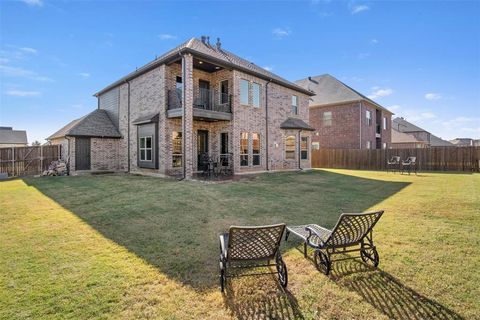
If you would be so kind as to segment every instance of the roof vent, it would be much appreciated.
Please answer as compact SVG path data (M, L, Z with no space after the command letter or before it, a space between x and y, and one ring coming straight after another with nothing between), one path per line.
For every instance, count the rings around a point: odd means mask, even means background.
M221 45L220 38L217 38L216 47L217 50L221 50Z
M211 37L207 36L206 37L206 43L209 47L210 45L209 38Z
M204 44L206 44L206 36L203 36L202 34L201 38L201 42Z

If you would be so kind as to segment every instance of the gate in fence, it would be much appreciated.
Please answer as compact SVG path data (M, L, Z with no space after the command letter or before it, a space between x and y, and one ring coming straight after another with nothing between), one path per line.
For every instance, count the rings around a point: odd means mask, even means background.
M0 173L6 173L10 176L24 176L41 174L45 170L47 170L51 162L60 158L61 154L61 145L48 145L46 146L14 147L10 148L0 148Z

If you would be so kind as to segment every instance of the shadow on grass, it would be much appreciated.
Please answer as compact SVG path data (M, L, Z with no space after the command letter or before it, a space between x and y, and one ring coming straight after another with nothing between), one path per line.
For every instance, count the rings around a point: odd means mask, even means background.
M330 278L341 287L343 287L358 294L371 305L391 319L430 319L434 320L459 319L463 319L463 317L435 301L427 298L406 286L397 279L388 273L381 270L370 267L357 260L347 260L334 263L331 273Z
M335 224L341 212L361 212L390 197L409 184L402 182L392 182L362 178L318 170L310 172L265 174L246 181L217 184L210 184L126 175L84 176L80 177L53 177L23 180L79 217L100 233L146 261L170 278L199 290L209 289L218 286L218 234L227 230L230 225L258 225L284 222L288 224L318 223L330 228Z

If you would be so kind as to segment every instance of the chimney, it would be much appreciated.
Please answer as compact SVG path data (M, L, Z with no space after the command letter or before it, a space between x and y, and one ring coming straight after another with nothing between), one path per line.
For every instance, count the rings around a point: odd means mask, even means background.
M211 37L207 36L206 39L206 43L209 47L210 45L209 38Z
M201 42L204 44L206 44L206 36L203 36L202 34L201 38Z
M310 81L312 81L311 76L309 76L308 79Z
M220 38L217 38L216 47L217 50L221 50L221 45Z

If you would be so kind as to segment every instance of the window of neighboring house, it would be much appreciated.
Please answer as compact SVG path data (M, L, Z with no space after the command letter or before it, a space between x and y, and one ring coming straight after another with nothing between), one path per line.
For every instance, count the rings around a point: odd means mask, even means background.
M174 131L172 133L172 166L175 167L181 167L182 165L182 160L183 156L182 151L182 132L178 132Z
M152 136L147 136L149 137L141 137L139 138L140 142L139 150L140 154L140 161L152 161Z
M294 95L292 95L291 101L292 113L296 115L298 115L298 97Z
M326 126L331 126L332 124L332 112L330 111L325 111L327 112L323 112L323 124L326 128Z
M308 137L301 137L301 160L308 160Z
M260 88L261 88L260 84L256 83L252 83L252 99L253 107L259 108L260 106Z
M286 137L285 146L285 159L295 159L295 149L296 147L295 136L288 136Z
M320 145L319 142L312 142L312 150L318 150L320 149Z
M252 154L253 154L252 159L252 163L255 167L256 166L260 165L260 134L258 133L252 133Z
M225 104L228 103L229 99L229 93L228 80L223 80L225 81L221 81L220 86L220 102L221 104Z
M385 149L387 148L387 143L384 142L382 145L382 148Z
M366 111L366 117L367 125L370 126L371 126L372 122L371 111L367 110Z
M248 133L243 132L241 133L240 146L240 165L243 166L248 166L248 154L249 144L248 137Z
M366 147L367 149L371 149L371 141L366 141Z
M383 130L387 130L387 118L385 117L383 117Z
M240 104L243 105L249 105L249 99L250 101L249 92L249 81L242 79L240 81Z

